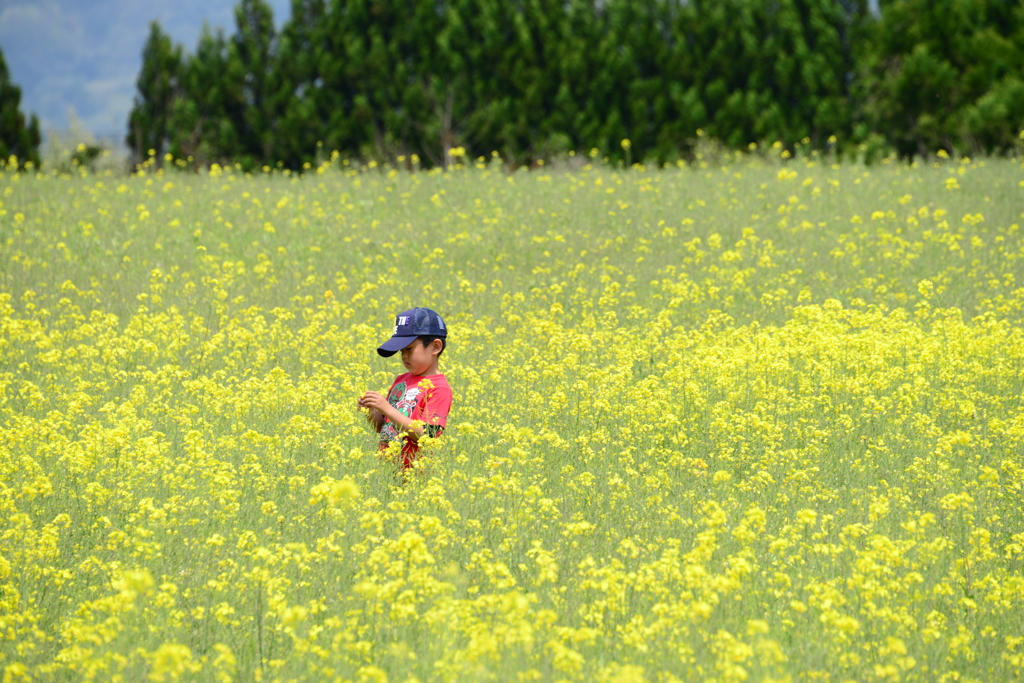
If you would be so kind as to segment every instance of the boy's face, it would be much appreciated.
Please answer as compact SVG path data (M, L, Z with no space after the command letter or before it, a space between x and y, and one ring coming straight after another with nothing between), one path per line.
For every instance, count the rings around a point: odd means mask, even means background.
M414 375L419 376L424 374L432 368L441 349L441 340L435 340L425 346L418 338L401 351L402 362L406 369Z

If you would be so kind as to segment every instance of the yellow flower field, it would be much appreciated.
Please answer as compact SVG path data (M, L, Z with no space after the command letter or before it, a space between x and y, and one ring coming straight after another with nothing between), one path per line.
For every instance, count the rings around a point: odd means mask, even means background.
M0 174L0 664L4 681L1008 681L1024 677L1024 170L1012 159L842 167L820 158L782 160L751 156L667 170L567 164L511 173L483 160L443 173L326 164L301 176L216 168L203 175L154 170L136 176ZM398 312L419 304L441 312L452 331L441 365L456 394L449 429L404 483L378 449L355 400L365 389L385 389L402 367L375 354Z

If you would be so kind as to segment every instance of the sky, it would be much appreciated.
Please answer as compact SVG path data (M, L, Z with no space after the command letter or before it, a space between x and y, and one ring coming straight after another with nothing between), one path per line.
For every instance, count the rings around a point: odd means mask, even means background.
M233 0L0 0L0 46L14 83L22 89L21 111L38 115L44 136L50 131L62 132L70 128L72 110L84 129L99 137L119 142L125 135L127 118L135 91L135 81L140 70L142 46L148 34L149 22L156 19L175 42L182 44L186 51L194 50L204 21L215 27L223 27L229 35L234 32ZM279 27L289 14L290 0L268 0L274 11L275 22Z

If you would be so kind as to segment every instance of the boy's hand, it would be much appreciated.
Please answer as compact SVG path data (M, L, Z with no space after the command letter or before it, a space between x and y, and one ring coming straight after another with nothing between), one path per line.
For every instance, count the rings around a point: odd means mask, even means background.
M374 391L368 391L363 396L358 399L358 405L360 408L375 409L383 415L384 409L390 405L385 397L378 392Z
M379 432L385 420L385 411L383 406L391 407L387 400L380 393L373 391L369 391L357 400L357 405L359 409L364 409L368 411L366 417L367 421Z

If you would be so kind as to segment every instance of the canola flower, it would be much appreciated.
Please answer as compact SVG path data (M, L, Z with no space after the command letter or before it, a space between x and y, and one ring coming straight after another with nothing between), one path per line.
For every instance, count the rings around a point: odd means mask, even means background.
M204 177L150 169L136 177L14 173L0 175L0 663L4 680L165 681L783 681L1009 681L1024 674L1024 310L1021 165L1013 160L951 160L912 166L837 166L820 159L733 158L719 165L626 171L584 163L510 174L483 159L424 174L330 163L299 176L215 167ZM391 313L414 304L436 308L452 329L443 367L456 392L450 428L403 485L351 404L366 387L384 387L395 368L372 351L387 334Z

